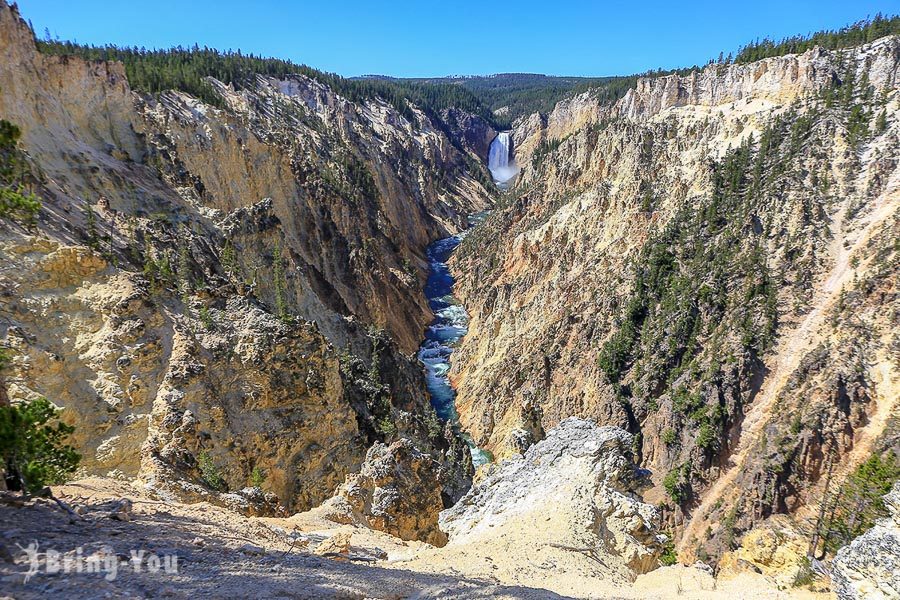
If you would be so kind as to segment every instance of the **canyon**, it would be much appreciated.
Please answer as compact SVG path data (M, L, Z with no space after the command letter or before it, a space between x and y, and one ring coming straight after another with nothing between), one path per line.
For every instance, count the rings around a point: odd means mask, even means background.
M896 338L895 304L898 179L896 120L862 143L849 141L843 109L827 105L835 80L865 82L870 91L857 90L848 102L873 102L865 110L896 116L897 38L889 38L848 51L827 52L819 49L744 65L711 65L689 75L642 80L616 104L602 107L588 93L560 103L551 114L522 120L512 134L522 171L515 192L457 252L458 294L471 314L470 333L457 351L451 376L458 384L460 421L478 443L499 456L519 451L520 438L533 438L572 414L619 426L639 435L638 454L653 473L655 487L643 496L663 504L678 532L680 554L715 558L728 550L736 536L776 514L795 514L807 530L828 484L826 471L846 475L872 452L896 449L898 406Z
M872 461L900 456L900 350L897 291L900 225L900 36L890 35L865 43L640 77L617 99L595 90L567 94L548 112L521 116L502 128L481 113L371 95L356 97L316 73L254 74L235 83L204 77L211 101L177 89L148 93L134 88L123 63L44 51L14 5L0 4L0 118L22 130L14 155L25 167L20 181L41 200L34 219L0 218L0 346L11 357L0 375L0 407L46 398L59 408L81 460L75 479L50 488L55 500L1 492L0 591L23 597L124 595L282 595L313 598L786 597L897 597L896 578L882 577L896 531L896 486L870 532L832 547L842 495ZM182 572L168 581L135 571L120 579L23 577L28 564L10 553L44 534L73 556L142 544L185 557Z

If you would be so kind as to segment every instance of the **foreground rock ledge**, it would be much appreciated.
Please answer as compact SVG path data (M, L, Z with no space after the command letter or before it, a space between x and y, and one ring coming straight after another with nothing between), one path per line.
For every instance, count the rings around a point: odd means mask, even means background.
M890 517L882 520L871 529L839 550L833 562L832 578L834 590L840 600L854 600L859 599L878 600L892 598L900 598L900 482L897 482L884 498L885 505L891 513Z
M501 463L453 507L440 514L440 527L450 538L448 548L499 544L522 559L535 559L546 552L585 557L592 567L601 567L612 580L626 581L658 567L664 539L657 530L658 512L656 508L641 501L635 493L642 480L631 456L632 436L620 428L598 426L590 421L570 417L563 421L542 441L533 446L524 454Z

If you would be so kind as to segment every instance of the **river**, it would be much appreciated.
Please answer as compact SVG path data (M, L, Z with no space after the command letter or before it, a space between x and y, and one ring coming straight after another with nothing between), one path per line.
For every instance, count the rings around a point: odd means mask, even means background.
M459 421L455 404L456 392L449 379L450 361L453 350L467 332L468 315L453 294L454 279L446 262L468 232L464 231L459 234L433 242L428 246L426 253L430 268L424 291L435 319L427 329L417 356L426 370L426 386L431 398L431 403L440 419L458 425ZM463 431L463 435L470 448L475 467L492 461L491 455L477 446L468 434ZM477 213L469 216L469 228L473 227L483 220L487 213Z

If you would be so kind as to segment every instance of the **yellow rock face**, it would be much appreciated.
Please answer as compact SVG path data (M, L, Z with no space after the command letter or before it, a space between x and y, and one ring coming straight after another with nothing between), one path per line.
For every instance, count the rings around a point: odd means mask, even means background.
M770 519L745 534L738 549L724 554L719 565L721 578L730 578L755 569L774 580L780 585L787 587L791 586L797 574L807 562L808 543L791 524L787 518L780 516Z
M446 462L465 455L459 439L431 441L426 425L430 410L413 354L432 315L422 291L427 243L460 229L468 213L488 207L490 195L466 166L472 159L420 112L404 116L386 102L352 103L311 78L261 79L255 88L238 91L213 80L225 108L215 108L178 91L144 96L131 91L122 64L38 53L32 32L13 7L0 2L0 115L22 128L20 147L27 157L43 207L33 231L0 222L0 340L16 354L7 381L13 402L46 395L76 427L75 439L85 473L137 478L167 494L194 499L210 497L208 478L232 490L246 486L254 469L264 474L264 486L292 510L320 504L361 462L375 432L366 384L386 388L378 417ZM384 373L363 382L341 374L337 347L352 361L384 362ZM369 328L385 335L380 355L370 361ZM465 462L440 475L466 482Z
M39 268L49 277L42 287L48 288L65 288L79 285L103 271L108 265L104 259L91 249L83 247L63 247L50 254L40 263Z
M868 456L895 423L900 407L900 376L895 359L896 251L900 205L900 171L893 160L900 123L894 116L900 107L900 38L893 36L847 51L844 63L838 53L819 50L742 65L713 65L691 75L644 79L614 106L602 106L588 94L560 102L550 116L521 119L514 132L520 173L516 200L495 213L461 245L451 262L457 277L456 293L470 314L469 332L455 352L452 370L461 422L478 444L500 457L512 455L525 404L541 407L540 425L546 431L571 415L641 431L642 465L653 471L654 488L648 497L670 504L670 526L679 528L678 551L688 556L713 538L704 552L713 558L726 549L729 520L740 533L772 512L800 513L822 500L828 440L834 440L835 482ZM668 305L672 318L639 331L618 385L612 384L598 363L601 349L621 327L639 274L652 278L657 266L642 253L651 239L661 254L698 234L709 249L707 234L675 228L680 214L694 214L714 198L713 176L730 151L751 140L755 158L765 130L780 131L782 142L764 158L765 190L741 195L742 209L729 218L738 244L757 244L774 282L771 314L777 314L777 339L744 367L731 366L748 360L738 322L704 311L699 290L673 304L669 295L677 283L667 282L643 308L660 315ZM825 110L819 94L850 65L871 82L874 101L858 94L869 115L887 114L884 131L869 130L855 143L848 137L843 109ZM724 411L727 422L699 449L700 415L674 406L680 385L695 389L707 411ZM673 258L686 286L715 278L719 255L702 260L705 271L687 277L697 253L674 251ZM663 486L665 476L690 463L692 497L677 510ZM728 298L723 304L743 311L748 305L734 283L760 274L729 265L727 281L714 286ZM677 335L679 319L696 312L699 330L729 329L698 337L692 359L677 358L691 335ZM714 383L704 378L709 366L724 365ZM806 122L810 128L802 143L789 140Z

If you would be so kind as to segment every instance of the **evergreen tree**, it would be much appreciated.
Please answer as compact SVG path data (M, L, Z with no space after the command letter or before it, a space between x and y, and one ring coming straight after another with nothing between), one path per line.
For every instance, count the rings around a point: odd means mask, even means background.
M893 452L888 451L885 455L874 454L857 468L847 479L834 496L828 518L825 525L824 539L825 549L833 553L872 527L877 520L888 515L882 498L900 477L900 462Z
M871 42L886 36L900 34L900 16L886 17L879 13L874 19L861 21L836 31L821 31L808 36L795 36L783 39L779 42L766 38L761 41L758 40L741 48L734 61L739 64L754 62L766 58L804 52L816 46L831 50L852 47Z
M40 209L40 203L36 196L28 190L26 182L30 174L21 152L18 148L18 141L22 133L17 126L8 121L0 119L0 218L4 218L32 224Z

